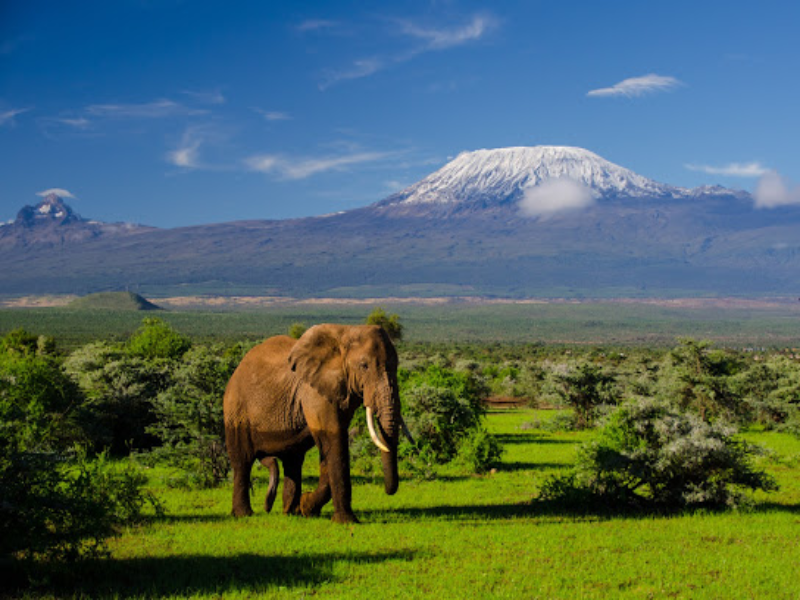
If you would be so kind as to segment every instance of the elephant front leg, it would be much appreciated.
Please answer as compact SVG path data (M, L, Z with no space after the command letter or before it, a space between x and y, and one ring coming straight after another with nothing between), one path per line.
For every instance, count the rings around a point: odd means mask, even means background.
M332 499L334 508L333 521L343 523L359 523L352 510L351 501L352 490L350 474L348 438L346 429L329 433L321 433L315 437L320 451L320 480L318 488L306 500L307 506L318 514L323 505Z

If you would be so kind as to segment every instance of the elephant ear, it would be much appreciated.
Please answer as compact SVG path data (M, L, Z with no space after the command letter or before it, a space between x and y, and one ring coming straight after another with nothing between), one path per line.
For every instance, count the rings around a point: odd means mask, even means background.
M347 397L347 380L344 365L343 350L340 335L328 326L319 325L311 328L301 336L290 353L288 359L291 370L295 372L300 380L315 389L319 394L333 402L341 405Z

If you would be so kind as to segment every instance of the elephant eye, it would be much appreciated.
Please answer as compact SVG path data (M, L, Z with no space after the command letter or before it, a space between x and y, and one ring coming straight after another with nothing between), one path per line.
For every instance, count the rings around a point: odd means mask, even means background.
M368 363L364 362L359 364L360 369L365 371L368 370Z

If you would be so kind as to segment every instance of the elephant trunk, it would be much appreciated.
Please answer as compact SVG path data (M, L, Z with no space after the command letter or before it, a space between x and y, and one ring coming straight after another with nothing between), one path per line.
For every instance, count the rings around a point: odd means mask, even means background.
M368 403L367 410L367 416L368 426L373 440L381 450L381 458L384 477L384 487L387 494L392 495L397 491L399 483L397 460L398 439L401 420L399 406L399 396L396 383L392 386L387 377L386 383L382 384L374 398L374 404L377 408L376 412L378 432L374 431L373 416Z

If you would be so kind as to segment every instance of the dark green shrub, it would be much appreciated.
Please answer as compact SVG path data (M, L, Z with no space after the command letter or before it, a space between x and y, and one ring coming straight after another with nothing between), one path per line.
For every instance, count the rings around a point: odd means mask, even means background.
M152 402L158 395L172 384L172 373L175 368L174 361L162 358L147 358L129 355L122 346L99 342L80 347L65 360L65 370L77 382L86 398L78 417L90 441L97 451L107 448L115 455L126 454L132 450L149 449L155 442L155 438L146 430L154 421Z
M668 392L668 397L677 399L681 408L694 410L703 420L710 421L721 417L728 421L742 420L747 408L740 395L732 384L732 377L744 369L744 363L740 357L734 353L713 348L711 342L682 339L679 345L669 354L674 373L665 373L665 379L673 378L673 383Z
M153 457L164 459L182 472L180 480L188 484L203 487L213 487L226 479L230 467L225 449L223 414L223 396L227 383L241 358L241 348L225 351L219 347L197 346L187 352L172 377L173 384L167 389L159 393L153 401L155 420L148 428L148 432L156 436L160 443L151 453Z
M288 331L288 336L294 339L299 339L306 332L307 328L305 324L297 322L294 322L290 327Z
M371 325L377 325L382 327L389 336L392 341L396 342L402 340L403 330L403 326L400 322L400 317L396 314L388 315L383 308L376 307L365 320L366 324Z
M465 436L460 439L457 450L455 461L471 473L485 473L500 463L504 450L496 438L483 428L474 428Z
M543 499L569 502L574 500L591 498L594 503L610 507L648 507L663 510L671 510L699 507L735 507L743 501L745 489L773 490L778 488L771 477L753 467L752 458L757 449L733 438L734 430L717 423L711 424L666 402L650 399L637 399L621 405L611 414L597 439L582 446L574 469L548 481L540 492Z
M191 346L191 341L172 328L169 324L158 318L145 318L141 326L128 342L126 348L128 353L132 356L147 359L179 359Z
M598 407L604 404L616 404L615 378L599 366L589 363L582 363L565 374L555 374L554 377L557 384L556 391L564 403L573 408L576 418L576 428L584 429L593 425L597 416Z
M74 418L83 401L79 388L63 371L60 365L38 337L35 350L31 336L17 332L0 340L0 556L0 561L44 559L72 560L97 555L104 550L104 541L120 524L136 521L149 497L142 489L144 478L129 464L121 469L107 462L103 456L96 460L71 445L83 435Z

